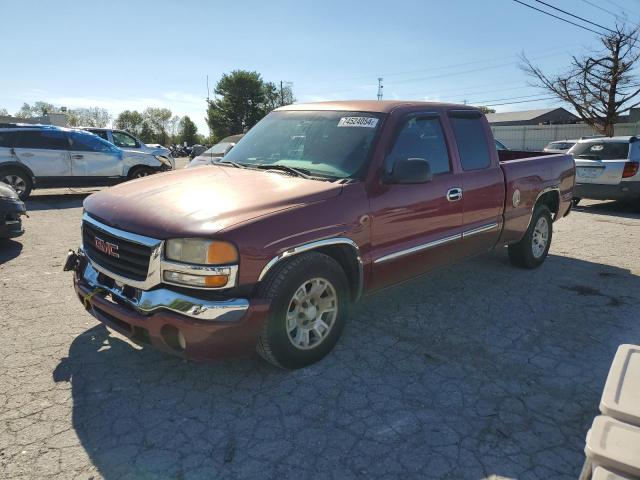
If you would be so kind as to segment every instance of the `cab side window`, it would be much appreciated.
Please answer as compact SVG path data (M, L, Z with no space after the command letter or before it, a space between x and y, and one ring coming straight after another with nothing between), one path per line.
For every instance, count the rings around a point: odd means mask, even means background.
M111 153L117 153L119 150L110 143L95 135L89 133L77 132L70 132L69 135L71 142L71 150L74 151L96 152Z
M488 168L491 162L487 138L482 120L481 113L472 110L460 112L450 112L450 121L452 126L461 163L463 170L468 171Z
M47 130L33 130L18 131L14 133L13 146L16 148L35 149L58 150L69 150L69 144L63 131Z
M139 148L140 146L139 142L135 138L128 134L123 132L113 131L112 130L113 142L116 146L123 148Z
M393 148L385 160L385 171L389 173L393 171L393 166L398 159L417 158L428 160L430 165L432 174L435 175L450 172L451 170L449 155L440 120L436 117L414 117L407 121L398 135Z
M109 141L107 131L103 130L86 130L102 138L107 141Z

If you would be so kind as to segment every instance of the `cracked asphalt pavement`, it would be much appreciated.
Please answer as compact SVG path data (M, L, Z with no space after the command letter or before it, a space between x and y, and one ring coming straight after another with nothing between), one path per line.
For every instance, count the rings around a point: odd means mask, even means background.
M83 310L73 291L70 274L60 270L67 250L79 244L82 194L42 191L31 198L25 236L0 244L0 479L104 479L385 478L474 479L502 477L524 479L577 479L583 459L584 437L596 411L609 366L619 343L640 343L638 308L640 292L640 216L622 204L587 202L556 226L550 256L541 268L528 272L509 266L505 250L481 256L363 300L354 312L335 351L316 365L294 372L278 370L255 358L195 364L130 344L124 337L109 332Z

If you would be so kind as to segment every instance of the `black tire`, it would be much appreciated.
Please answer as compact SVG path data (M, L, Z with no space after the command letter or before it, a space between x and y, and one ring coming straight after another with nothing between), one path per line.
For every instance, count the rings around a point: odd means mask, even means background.
M553 231L552 215L549 209L546 205L537 205L534 210L530 224L523 238L517 243L508 246L508 252L511 263L519 267L531 269L539 267L546 259L551 244ZM536 256L535 252L537 243L535 231L537 225L541 218L545 218L548 226L548 232L546 244L544 250Z
M309 252L296 256L276 267L268 275L259 287L258 292L260 297L271 301L270 313L258 338L257 351L265 360L281 368L295 369L304 367L320 360L334 348L344 328L350 307L349 288L347 278L343 270L337 262L329 256L316 252ZM306 282L310 282L314 279L322 279L328 282L336 296L337 311L327 334L315 345L302 349L295 345L287 331L287 313L292 305L294 295Z
M143 178L154 174L158 172L151 167L143 166L136 166L130 170L128 177L130 179Z
M0 180L10 185L12 182L16 181L20 182L20 185L24 185L22 191L19 195L20 199L24 201L28 198L33 188L33 182L31 176L23 169L14 167L0 168ZM4 179L11 179L11 182Z

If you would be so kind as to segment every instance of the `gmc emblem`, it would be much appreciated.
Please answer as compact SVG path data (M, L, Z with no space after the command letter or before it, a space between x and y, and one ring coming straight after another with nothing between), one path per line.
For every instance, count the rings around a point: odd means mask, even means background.
M103 253L116 258L119 258L118 249L119 248L117 245L107 242L99 237L95 236L94 241L95 248Z

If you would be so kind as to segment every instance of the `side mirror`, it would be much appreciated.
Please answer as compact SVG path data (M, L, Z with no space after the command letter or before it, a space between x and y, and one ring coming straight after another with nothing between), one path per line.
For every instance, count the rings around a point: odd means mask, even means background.
M421 158L408 158L404 159L398 159L395 163L391 172L387 172L384 179L385 183L396 184L415 184L426 183L432 180L433 177L429 161Z

